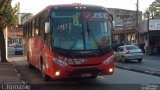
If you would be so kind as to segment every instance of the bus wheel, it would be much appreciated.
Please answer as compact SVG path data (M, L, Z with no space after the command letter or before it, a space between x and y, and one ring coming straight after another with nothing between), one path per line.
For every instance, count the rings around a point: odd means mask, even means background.
M44 81L49 81L50 79L50 77L49 76L45 74L45 65L43 64L41 64L41 71L42 77Z
M28 65L30 69L33 69L35 67L28 62Z
M28 67L31 69L35 68L34 67L31 63L30 65L29 58L28 54L27 52L27 57Z

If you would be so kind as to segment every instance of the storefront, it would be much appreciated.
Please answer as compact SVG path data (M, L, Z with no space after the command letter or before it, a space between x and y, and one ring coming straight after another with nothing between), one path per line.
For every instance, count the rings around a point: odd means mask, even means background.
M160 19L152 19L154 20L149 20L149 45L151 49L151 54L153 54L158 55L156 54L160 55Z
M160 55L160 31L150 31L149 34L149 44L151 48L152 53L151 51L151 53L155 55L158 55L156 54Z

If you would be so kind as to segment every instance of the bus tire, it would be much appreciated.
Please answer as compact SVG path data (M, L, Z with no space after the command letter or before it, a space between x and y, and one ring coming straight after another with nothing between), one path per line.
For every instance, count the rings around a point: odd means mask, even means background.
M28 62L28 65L29 69L33 69L35 67L33 65Z
M27 52L27 60L29 69L33 69L35 67L31 64L30 64L29 60L29 56Z
M50 79L50 77L49 76L45 74L45 66L42 62L41 65L41 71L42 77L44 81L49 81Z

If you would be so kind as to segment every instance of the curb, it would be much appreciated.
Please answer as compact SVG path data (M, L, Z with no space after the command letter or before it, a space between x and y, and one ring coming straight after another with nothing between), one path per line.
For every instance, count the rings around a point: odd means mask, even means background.
M145 69L142 68L135 67L137 68L132 67L134 68L121 66L119 65L115 65L116 68L127 70L136 72L145 74L149 75L156 76L160 77L160 72L155 71L147 69L143 70Z

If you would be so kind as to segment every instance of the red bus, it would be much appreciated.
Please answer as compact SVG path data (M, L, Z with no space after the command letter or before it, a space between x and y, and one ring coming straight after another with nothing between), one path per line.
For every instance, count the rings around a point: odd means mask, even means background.
M39 13L34 16L27 21L24 25L24 34L25 52L29 66L38 68L41 72L44 80L62 78L73 78L84 77L95 78L100 75L112 75L114 71L114 52L112 48L112 40L111 36L112 28L112 16L108 13L107 9L101 6L88 5L78 4L70 4L68 5L52 5L47 7Z

